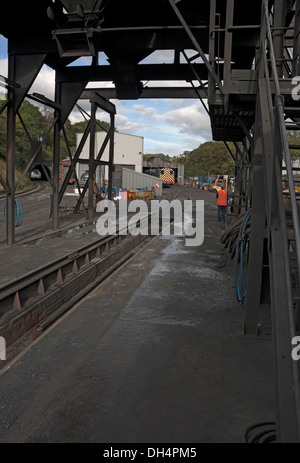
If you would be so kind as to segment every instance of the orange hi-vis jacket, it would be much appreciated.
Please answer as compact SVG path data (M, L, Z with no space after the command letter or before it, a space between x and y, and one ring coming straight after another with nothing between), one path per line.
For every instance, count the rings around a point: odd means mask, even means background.
M218 194L217 203L218 206L227 206L227 191L223 189L221 189Z

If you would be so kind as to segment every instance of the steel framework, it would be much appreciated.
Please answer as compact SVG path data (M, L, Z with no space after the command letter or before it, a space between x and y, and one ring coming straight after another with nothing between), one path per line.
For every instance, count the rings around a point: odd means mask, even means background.
M55 101L48 103L54 108L53 199L52 209L54 230L59 227L59 204L65 191L66 183L59 190L59 140L68 116L90 81L99 82L99 88L91 96L91 120L85 138L91 133L89 177L88 218L93 216L92 179L96 163L101 162L101 149L95 161L93 141L96 106L104 107L111 116L111 129L107 136L113 146L114 109L108 99L169 98L199 98L211 119L213 140L234 143L235 152L230 152L236 163L236 183L232 211L236 216L252 208L245 321L245 336L259 336L260 305L268 303L270 307L274 353L276 412L276 434L278 442L300 442L300 405L298 364L291 357L291 344L299 329L299 300L300 232L291 150L298 148L289 144L288 130L300 130L299 94L295 89L295 79L300 73L300 0L252 0L249 5L237 0L156 0L142 4L137 0L132 0L130 11L127 3L110 0L82 0L79 5L71 0L30 0L5 2L0 23L0 33L8 38L9 63L7 84L7 177L0 180L7 194L7 244L14 244L15 146L15 119L21 104L44 63L56 71ZM157 50L173 50L173 64L143 64L142 60ZM287 211L282 189L283 160L287 172L290 210ZM185 81L187 85L173 87L151 86L151 81ZM69 66L76 58L91 55L92 61L89 66ZM99 63L100 52L105 52L109 65ZM73 172L79 156L79 151L70 158ZM101 88L101 82L113 82L113 88ZM109 166L113 161L113 151L111 147ZM77 207L84 202L81 195ZM193 50L193 56L189 57L188 50Z

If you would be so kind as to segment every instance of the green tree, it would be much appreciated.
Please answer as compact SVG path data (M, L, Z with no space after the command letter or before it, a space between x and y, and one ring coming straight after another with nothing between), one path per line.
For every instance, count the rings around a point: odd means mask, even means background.
M31 156L31 141L41 141L42 131L41 133L42 117L43 117L38 107L32 104L25 99L19 111L21 118L16 117L16 165L20 168L24 168L27 164ZM23 126L24 123L25 129Z
M172 158L168 155L162 154L164 153L152 154L147 153L143 155L144 159L152 158L153 157L157 157L167 160L171 161L174 159Z
M289 145L300 146L300 131L292 130L293 131L289 131L288 134ZM292 149L291 152L291 156L292 160L296 160L300 159L300 149Z
M44 154L46 158L52 158L53 154L53 126L49 133L49 130L53 123L54 119L54 110L49 107L45 105L42 110L41 136L43 141L43 147L42 149Z
M66 136L67 142L72 156L76 150L76 133L69 119L68 119L64 125L64 128ZM68 149L64 135L62 132L61 136L60 151L60 155L61 159L65 159L69 157L68 150Z
M85 120L80 122L72 124L72 129L74 130L75 134L84 132L88 124L88 122L89 121ZM110 127L110 125L108 122L99 120L97 119L96 127L96 131L108 131ZM117 131L116 127L115 130Z
M181 155L176 158L176 162L183 164L185 167L185 177L195 177L211 175L219 175L234 174L234 162L223 142L206 142L195 149L191 151L186 151Z
M42 147L43 157L48 158L52 158L53 154L53 130L54 110L46 106L41 108L33 104L25 99L19 111L20 117L16 117L16 162L17 178L20 174L19 171L23 171L32 156L31 142L39 141L42 142ZM86 120L79 123L71 124L69 118L64 125L67 141L71 154L76 151L76 134L84 131L88 123ZM7 120L7 112L5 109L0 115L0 162L0 172L5 179L6 142ZM61 133L60 154L62 159L68 158L68 148L63 135ZM96 131L109 130L110 124L105 121L98 120L96 126ZM0 107L6 102L5 98L0 99Z

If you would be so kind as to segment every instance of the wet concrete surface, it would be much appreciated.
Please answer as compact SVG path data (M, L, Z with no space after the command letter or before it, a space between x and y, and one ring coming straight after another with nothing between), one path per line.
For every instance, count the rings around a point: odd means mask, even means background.
M147 443L244 443L246 428L256 423L274 420L274 409L272 359L272 344L267 335L259 338L249 338L243 336L244 308L235 299L233 262L226 255L220 242L223 230L216 221L215 195L207 192L198 192L198 199L205 199L205 237L203 245L198 247L185 247L185 237L171 236L158 236L50 328L45 333L0 372L0 405L1 411L0 442L22 442Z

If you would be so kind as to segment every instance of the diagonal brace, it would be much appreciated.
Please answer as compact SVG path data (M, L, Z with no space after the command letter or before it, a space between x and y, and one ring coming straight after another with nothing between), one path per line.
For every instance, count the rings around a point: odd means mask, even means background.
M224 91L223 86L217 75L206 56L199 44L197 40L189 27L185 21L178 8L176 5L176 0L169 0L169 2L182 25L192 42L202 59L214 81L217 85L222 94L224 94Z

